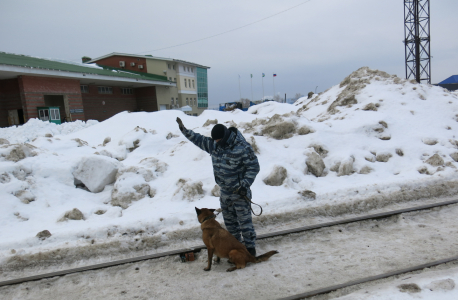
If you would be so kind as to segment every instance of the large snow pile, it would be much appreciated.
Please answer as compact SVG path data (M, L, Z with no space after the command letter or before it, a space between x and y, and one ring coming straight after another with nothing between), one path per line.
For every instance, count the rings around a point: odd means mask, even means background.
M300 98L294 105L271 102L251 107L248 112L236 111L231 112L205 111L200 117L189 117L178 111L121 113L103 122L79 122L58 126L33 120L20 127L0 130L0 172L1 225L0 256L3 260L52 249L100 244L127 236L137 241L139 236L147 235L160 241L180 237L180 232L194 232L199 235L194 207L219 208L210 156L189 142L179 131L175 119L180 116L186 127L209 137L215 119L228 126L236 126L254 147L260 162L261 170L252 188L255 202L263 206L264 214L254 222L300 213L302 217L320 214L334 215L376 208L398 201L406 201L424 197L447 195L458 191L458 95L428 84L419 84L366 68L361 68L348 76L343 82L310 99Z

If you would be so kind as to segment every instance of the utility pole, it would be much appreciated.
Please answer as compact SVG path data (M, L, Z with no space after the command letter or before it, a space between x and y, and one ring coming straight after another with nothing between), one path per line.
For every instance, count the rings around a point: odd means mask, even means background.
M242 99L241 94L240 80L240 75L238 75L239 79L239 93L240 99L239 97L240 101Z
M419 83L425 81L430 84L431 82L431 66L430 43L430 0L404 0L404 9L405 53L406 79L413 78Z

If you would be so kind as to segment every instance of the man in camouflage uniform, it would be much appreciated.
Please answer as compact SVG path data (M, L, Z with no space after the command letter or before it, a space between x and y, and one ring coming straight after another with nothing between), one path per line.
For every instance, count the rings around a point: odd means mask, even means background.
M246 197L251 198L252 194L250 188L254 181L260 169L258 160L251 146L245 139L241 133L234 127L227 129L223 124L218 124L213 127L211 134L212 138L206 137L185 128L180 118L177 118L177 122L181 131L187 139L211 155L215 180L219 186L221 191L220 203L226 228L236 239L242 242L242 235L245 246L252 255L256 256L255 244L256 234L252 223L251 208L251 203L244 198Z

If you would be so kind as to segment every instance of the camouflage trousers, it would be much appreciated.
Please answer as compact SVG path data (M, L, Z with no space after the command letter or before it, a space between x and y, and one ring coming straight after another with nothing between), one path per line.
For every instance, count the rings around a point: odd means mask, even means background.
M250 206L250 203L244 199L239 195L227 192L221 190L220 204L221 206L224 222L227 229L237 240L245 244L246 248L255 248L256 234L252 222L252 218Z

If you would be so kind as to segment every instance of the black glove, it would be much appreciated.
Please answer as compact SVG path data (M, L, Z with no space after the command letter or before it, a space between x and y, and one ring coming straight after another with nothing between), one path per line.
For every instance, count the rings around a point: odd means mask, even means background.
M178 123L180 131L182 131L186 129L183 124L180 118L178 117L177 116L176 122Z
M245 196L247 195L247 188L246 188L242 186L238 189L238 194L244 197Z

